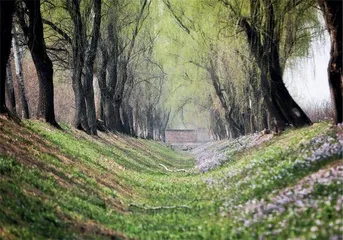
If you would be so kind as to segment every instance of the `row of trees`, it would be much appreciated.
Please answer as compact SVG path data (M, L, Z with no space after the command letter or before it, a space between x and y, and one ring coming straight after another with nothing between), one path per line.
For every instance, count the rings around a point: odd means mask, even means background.
M144 26L144 22L148 20L151 2L147 0L138 2L129 1L73 0L57 0L53 1L16 1L14 20L15 29L20 25L22 40L28 47L36 67L39 80L40 97L37 116L58 127L54 114L53 76L52 65L71 72L72 86L75 98L75 116L74 127L93 135L97 134L97 129L115 131L151 138L162 138L169 119L170 110L163 108L163 85L166 80L166 76L161 65L153 60L153 50L156 34ZM95 99L93 78L97 80L101 98ZM6 81L11 84L11 67ZM14 94L6 94L12 97L10 103L15 105ZM9 2L2 10L10 6L14 7L14 2ZM7 110L3 99L3 113ZM28 111L25 111L25 118L29 117ZM13 52L17 45L13 43Z
M338 59L342 59L341 43L338 47L337 42L341 42L341 37L337 37L342 28L341 13L342 4L335 1L322 1L310 0L288 1L253 0L240 1L232 0L221 0L215 3L211 1L202 1L213 13L214 23L207 24L209 20L201 14L194 14L187 12L187 8L196 9L198 2L189 2L183 5L164 0L172 8L171 12L182 30L191 37L192 44L198 44L198 53L188 57L190 63L204 70L204 74L209 79L214 90L214 95L207 103L211 122L210 127L215 138L235 137L266 128L273 128L277 131L281 131L290 125L298 127L311 124L311 120L294 100L285 85L283 75L288 61L299 56L306 56L311 41L321 30L321 24L317 10L319 5L326 18L327 28L331 34L332 47L329 69L330 86L333 97L332 101L335 109L335 123L341 122L342 108L342 94L342 81L341 62L337 63ZM206 28L206 24L211 26ZM217 29L216 33L213 28Z
M290 0L286 1L250 0L189 1L185 3L169 0L143 0L139 1L119 0L20 0L15 1L1 1L1 62L0 113L14 111L17 103L14 98L10 67L6 67L12 43L16 68L20 69L21 61L19 43L27 46L37 71L39 91L38 106L36 116L59 128L55 119L53 67L70 72L74 96L75 116L74 127L96 136L98 129L121 132L148 138L163 139L164 130L173 118L171 114L181 113L183 119L183 109L191 102L206 114L212 134L216 138L236 137L265 128L283 129L288 125L300 127L312 122L287 91L283 76L288 60L300 55L305 55L310 41L319 25L316 7L321 7L330 36L332 48L328 71L332 100L335 111L334 123L342 122L342 4L337 1L323 0ZM17 75L23 118L34 114L28 112L24 83L19 69ZM199 85L205 85L198 99L195 92L185 94L184 99L175 103L171 99L184 88L184 84L193 85L200 91ZM173 19L179 32L173 33L164 25L166 18ZM94 85L101 94L97 100ZM175 52L171 50L173 44L179 47ZM175 87L175 79L183 82ZM180 74L172 66L178 66ZM8 97L8 107L4 96ZM207 83L213 90L206 88Z

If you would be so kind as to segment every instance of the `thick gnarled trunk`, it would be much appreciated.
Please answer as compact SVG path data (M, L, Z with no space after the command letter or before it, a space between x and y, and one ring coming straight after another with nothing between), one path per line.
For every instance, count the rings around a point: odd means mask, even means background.
M27 26L25 22L25 16L19 13L18 14L22 28L28 40L28 46L30 50L32 57L33 61L35 65L38 77L39 85L39 100L37 112L37 117L45 120L45 121L58 128L61 128L55 120L54 101L53 76L53 66L51 60L47 54L45 42L44 37L44 32L40 8L40 0L24 0L29 18L29 25Z
M343 123L343 84L342 61L343 56L342 55L342 2L335 0L317 0L320 6L323 13L326 25L330 35L331 45L330 58L328 66L328 77L329 83L332 102L334 110L334 124Z

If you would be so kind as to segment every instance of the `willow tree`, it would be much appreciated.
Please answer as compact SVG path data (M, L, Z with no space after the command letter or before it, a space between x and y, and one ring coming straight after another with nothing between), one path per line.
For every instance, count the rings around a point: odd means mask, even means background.
M231 15L235 17L240 28L245 34L251 54L260 70L260 78L263 97L269 112L271 116L275 118L278 129L283 129L286 125L291 124L295 126L303 126L312 123L304 112L294 100L289 93L283 81L283 73L287 59L291 54L299 39L299 32L290 32L297 28L295 25L304 25L308 23L304 20L302 16L306 16L306 12L313 11L312 6L314 2L310 0L288 1L254 0L245 1L245 7L251 11L242 11L238 6L242 5L237 1L220 0L228 9ZM288 49L288 54L283 55L282 50ZM291 24L294 24L294 29L286 27Z

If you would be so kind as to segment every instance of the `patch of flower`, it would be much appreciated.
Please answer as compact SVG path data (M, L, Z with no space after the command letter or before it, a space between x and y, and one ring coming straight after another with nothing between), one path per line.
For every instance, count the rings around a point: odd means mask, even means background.
M270 140L273 136L273 134L269 134L255 133L256 134L247 135L236 139L232 139L213 142L208 143L194 149L191 153L195 156L196 160L196 165L197 169L201 172L206 172L219 166L226 162L231 161L235 154L244 150L254 147L263 143Z
M335 155L343 155L343 134L338 131L335 138L325 135L320 135L311 139L307 147L304 147L302 151L303 157L295 161L294 167L308 167L315 163L317 163Z
M342 211L343 197L338 192L328 193L324 191L320 196L316 196L316 189L321 186L327 186L334 184L342 185L343 181L343 166L339 165L328 169L323 169L303 179L294 187L289 187L266 199L257 200L255 199L249 201L242 205L235 206L232 208L241 214L241 220L244 226L248 227L251 225L269 217L274 214L279 215L288 210L292 209L292 212L299 213L306 211L308 209L313 209L316 211L321 211L318 206L325 204L334 206L334 209L339 212ZM223 211L227 210L227 203L220 209ZM315 223L320 226L320 220L316 220Z

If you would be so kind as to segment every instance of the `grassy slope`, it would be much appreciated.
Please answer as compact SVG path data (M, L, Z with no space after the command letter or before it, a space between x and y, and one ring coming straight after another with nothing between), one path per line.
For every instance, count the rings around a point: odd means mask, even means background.
M306 165L301 165L301 156L312 153L310 139L321 134L336 136L334 132L325 123L286 133L259 147L237 153L222 166L204 174L194 172L178 173L167 172L158 164L162 164L171 169L192 169L195 161L189 156L175 152L154 142L113 135L103 135L95 139L66 127L64 132L55 130L44 124L33 121L25 122L23 128L7 120L0 119L0 238L55 238L74 239L113 238L166 239L249 239L261 236L272 238L296 237L307 238L316 236L320 239L342 234L341 209L336 209L342 195L341 183L335 180L325 185L316 182L313 192L308 196L317 204L316 208L307 205L297 212L293 202L287 204L282 212L271 212L256 219L256 214L246 211L250 203L263 199L268 202L283 189L299 184L299 180L321 169L340 166L342 163L339 155L325 157ZM182 206L174 209L150 209L151 206ZM131 202L138 206L129 207Z

